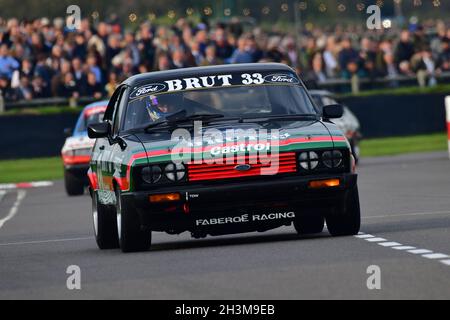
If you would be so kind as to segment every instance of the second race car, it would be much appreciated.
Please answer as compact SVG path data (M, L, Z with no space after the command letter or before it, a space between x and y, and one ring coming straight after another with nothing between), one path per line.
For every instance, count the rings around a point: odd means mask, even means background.
M84 189L88 184L87 173L91 156L91 153L95 140L89 138L87 132L87 127L91 124L101 122L108 103L108 101L101 101L87 105L80 114L74 129L69 128L65 130L65 134L68 136L61 151L62 158L64 166L64 177L66 193L70 196L80 195L84 193Z

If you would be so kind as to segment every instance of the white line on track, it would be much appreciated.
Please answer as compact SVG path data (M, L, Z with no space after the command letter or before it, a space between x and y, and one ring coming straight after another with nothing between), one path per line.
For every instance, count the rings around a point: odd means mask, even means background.
M397 242L380 242L382 243L377 243L380 245L386 247L402 246L401 245L401 244Z
M416 247L410 246L395 246L397 247L392 247L393 249L400 250L407 250L416 249Z
M14 217L18 210L18 208L25 197L26 195L26 191L24 190L18 190L17 194L17 198L15 202L11 208L7 216L2 219L0 219L0 227L1 229L6 222Z
M416 254L423 254L432 253L432 251L427 249L417 249L413 250L408 250L409 253Z
M376 243L381 246L401 251L407 252L412 254L419 255L424 258L440 261L444 265L450 266L450 262L449 255L442 253L436 253L431 250L427 249L418 249L413 246L403 245L397 242L389 241L383 238L377 237L371 234L367 234L360 232L353 237L360 239L370 242Z
M364 240L371 242L381 242L386 241L386 239L378 237L369 237L371 238L367 238Z
M0 190L0 202L1 202L3 198L6 194L6 191L2 190Z
M4 243L0 243L0 246L11 246L18 245L37 244L50 243L65 242L76 241L91 240L94 238L92 237L78 237L80 238L76 238L56 239L45 240L27 241L16 242Z
M448 258L449 256L445 254L439 253L432 253L428 254L425 254L421 256L429 259L441 259Z

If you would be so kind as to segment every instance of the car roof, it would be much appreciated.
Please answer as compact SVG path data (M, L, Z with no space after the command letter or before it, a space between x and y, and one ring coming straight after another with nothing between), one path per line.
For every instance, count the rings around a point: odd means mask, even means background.
M229 72L227 73L240 72L267 71L279 71L296 72L291 68L285 64L277 63L249 63L247 64L235 64L187 68L152 72L136 75L129 78L122 83L131 87L133 87L144 82L158 81L163 78L175 78L196 77L200 75L208 75Z

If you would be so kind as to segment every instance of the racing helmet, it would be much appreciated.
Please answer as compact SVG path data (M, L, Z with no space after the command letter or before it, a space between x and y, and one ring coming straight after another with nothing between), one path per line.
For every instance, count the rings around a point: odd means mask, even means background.
M151 95L147 97L145 102L147 111L150 117L154 121L156 121L166 117L182 109L183 101L183 95L179 93L175 93L173 94Z

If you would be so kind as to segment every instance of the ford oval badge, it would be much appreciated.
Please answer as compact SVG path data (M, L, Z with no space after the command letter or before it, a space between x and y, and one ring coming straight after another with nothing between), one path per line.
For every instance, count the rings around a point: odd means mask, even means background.
M251 165L247 164L243 164L235 166L235 168L234 169L238 171L247 171L251 169Z

